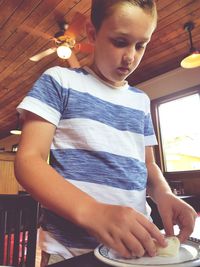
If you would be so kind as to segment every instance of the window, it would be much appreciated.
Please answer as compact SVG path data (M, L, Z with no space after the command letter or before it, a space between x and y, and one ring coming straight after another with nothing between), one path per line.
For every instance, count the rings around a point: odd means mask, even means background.
M200 170L200 99L199 94L195 93L195 94L183 97L163 103L158 106L158 112L159 116L160 128L163 150L164 162L165 168L167 172L174 171L179 171Z
M164 173L196 172L200 170L200 88L194 88L180 93L178 93L152 101L152 113L159 144L159 148L156 149L156 158L160 166Z

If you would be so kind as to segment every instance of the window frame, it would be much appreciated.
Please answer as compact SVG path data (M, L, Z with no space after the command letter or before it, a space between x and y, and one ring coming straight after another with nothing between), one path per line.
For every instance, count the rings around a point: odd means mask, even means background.
M189 96L198 93L200 96L200 85L198 85L193 87L176 92L156 99L151 100L151 109L152 119L154 127L158 142L158 145L154 147L155 156L156 162L162 171L164 175L167 180L171 181L179 179L183 179L200 178L200 170L184 171L169 172L165 171L164 164L164 156L162 144L161 133L160 125L159 120L159 114L158 109L159 105L170 101L178 99L182 97Z

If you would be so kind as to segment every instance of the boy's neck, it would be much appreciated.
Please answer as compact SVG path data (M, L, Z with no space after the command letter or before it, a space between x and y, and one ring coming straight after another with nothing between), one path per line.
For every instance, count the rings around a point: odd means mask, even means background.
M120 83L118 84L120 85L117 85L113 83L107 79L106 78L106 77L102 75L102 74L98 69L95 64L90 64L92 65L87 66L95 76L96 76L104 83L114 88L120 88L126 85L127 83L127 81L125 80Z

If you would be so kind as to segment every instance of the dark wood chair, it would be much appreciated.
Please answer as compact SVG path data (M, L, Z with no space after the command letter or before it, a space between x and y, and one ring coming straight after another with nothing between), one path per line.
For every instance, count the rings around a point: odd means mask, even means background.
M20 194L18 195L0 195L0 265L20 267L35 267L36 244L37 240L37 233L38 213L39 207L38 202L33 199L29 194Z

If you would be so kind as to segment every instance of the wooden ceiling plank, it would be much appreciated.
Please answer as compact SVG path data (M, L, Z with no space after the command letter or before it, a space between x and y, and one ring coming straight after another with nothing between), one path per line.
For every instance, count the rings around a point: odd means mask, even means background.
M8 4L8 1L2 1L1 5L0 7L2 11L3 9L3 12L1 12L0 21L0 32L1 34L1 30L12 15L14 14L18 7L19 6L22 4L20 3L24 0L22 0L17 2L15 1L10 1Z
M1 5L7 0L0 0L0 8L1 6Z
M186 0L182 1L178 0L179 1L167 1L165 2L169 4L164 8L160 10L159 9L158 18L160 15L161 19L159 21L159 25L162 21L163 22L164 19L168 19L169 16L174 17L174 15L178 16L177 12L179 13L183 11L181 10L185 10L186 6L188 9L188 6L194 6L190 4L195 1L191 0ZM158 28L159 26L158 24Z
M193 15L197 14L196 16L200 15L199 14L199 10L200 6L198 1L194 1L193 4L191 4L184 8L177 10L176 12L172 12L171 8L170 11L171 11L169 15L165 17L165 16L159 21L158 22L158 26L155 33L154 32L155 38L154 36L155 40L160 34L160 31L165 31L165 34L170 32L174 30L172 29L179 28L183 29L183 26L186 21L187 23L186 19L189 15L193 21L194 20ZM182 23L179 22L181 21Z
M159 13L160 13L162 9L164 9L168 8L170 4L174 2L174 0L166 0L168 1L164 0L166 1L160 0L156 0L157 9Z
M27 0L20 3L22 4L18 6L14 13L9 18L9 19L2 29L1 34L0 43L0 47L13 33L14 32L15 32L18 25L23 22L23 21L37 6L41 1L42 0ZM8 2L8 6L11 5L12 1L6 1ZM4 11L5 10L0 11L3 13Z
M187 32L186 32L182 29L178 29L174 31L173 31L170 33L165 35L158 39L160 39L160 44L162 45L166 44L167 41L169 43L174 42L175 45L176 43L188 40L189 43L189 37ZM198 29L194 29L192 33L193 37L194 40L195 36L199 34L199 29L197 28ZM199 23L200 21L200 16L199 18ZM197 18L196 22L198 20ZM179 38L176 37L179 36Z

